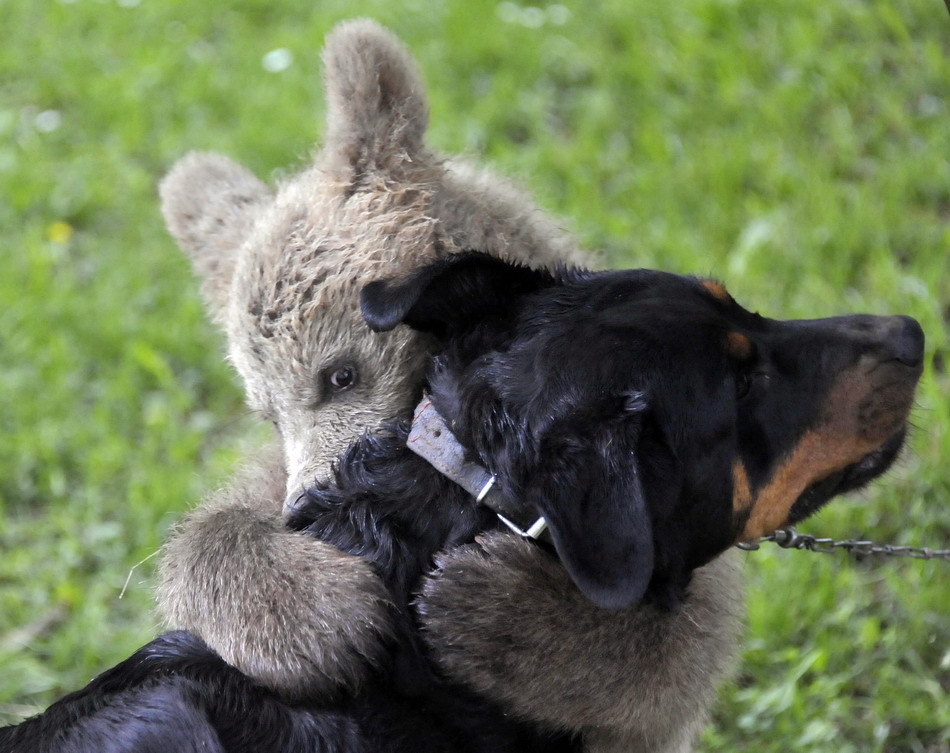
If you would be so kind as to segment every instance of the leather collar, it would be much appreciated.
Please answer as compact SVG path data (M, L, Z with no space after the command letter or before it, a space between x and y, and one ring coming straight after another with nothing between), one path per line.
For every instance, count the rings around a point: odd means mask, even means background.
M503 524L519 535L529 539L550 541L550 532L543 517L531 516L526 521L526 510L519 505L511 503L495 486L496 478L491 472L477 463L466 459L464 449L452 433L429 399L425 397L416 407L410 432L407 441L408 448L431 464L435 469L460 486L495 513Z

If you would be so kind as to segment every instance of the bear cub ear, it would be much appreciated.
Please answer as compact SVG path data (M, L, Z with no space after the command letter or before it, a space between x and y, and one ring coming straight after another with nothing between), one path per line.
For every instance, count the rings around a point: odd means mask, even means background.
M227 293L240 248L262 210L273 200L267 186L245 168L222 156L209 153L192 153L177 161L160 185L161 208L168 230L191 261L194 269L203 282L202 289L214 319L220 321L227 303Z
M328 35L323 56L327 112L324 157L330 157L343 172L348 183L358 181L366 170L390 172L419 161L424 151L423 138L428 122L428 106L420 76L413 60L399 38L370 19L354 19L340 24Z

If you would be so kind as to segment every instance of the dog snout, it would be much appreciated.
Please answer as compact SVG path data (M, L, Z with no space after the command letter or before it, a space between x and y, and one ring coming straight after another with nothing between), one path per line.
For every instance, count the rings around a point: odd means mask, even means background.
M879 363L896 363L918 370L923 362L925 340L923 331L918 322L911 317L900 315L892 316L852 315L824 320L829 328L824 330L831 336L830 342L849 343L863 356L868 357ZM820 319L813 323L823 328Z
M907 316L888 317L888 337L885 342L885 347L890 360L895 360L909 367L918 368L922 365L924 350L924 334L922 328L916 320Z

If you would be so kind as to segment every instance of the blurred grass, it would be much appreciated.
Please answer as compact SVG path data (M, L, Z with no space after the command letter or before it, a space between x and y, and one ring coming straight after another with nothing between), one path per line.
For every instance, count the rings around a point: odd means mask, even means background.
M940 1L862 2L855 0L606 0L531 7L510 2L393 0L194 2L3 0L0 8L0 221L0 550L0 723L16 720L80 685L148 639L155 630L149 587L154 559L136 568L125 598L117 599L131 567L154 552L173 518L224 478L242 447L261 437L221 356L221 339L205 321L186 263L162 229L154 187L162 172L187 149L217 149L270 178L305 160L318 134L323 109L317 69L322 37L340 18L369 14L397 31L419 58L432 98L431 144L444 152L462 151L518 178L613 265L640 265L721 277L744 304L775 317L808 317L860 311L908 313L920 319L928 335L928 367L920 389L912 445L897 469L871 490L836 503L805 529L834 537L865 536L911 545L950 546L950 378L947 373L950 308L950 17ZM852 562L843 557L763 550L747 556L749 616L744 660L704 738L704 751L947 752L950 733L950 563L916 561ZM290 66L270 73L262 62L276 48L290 52Z

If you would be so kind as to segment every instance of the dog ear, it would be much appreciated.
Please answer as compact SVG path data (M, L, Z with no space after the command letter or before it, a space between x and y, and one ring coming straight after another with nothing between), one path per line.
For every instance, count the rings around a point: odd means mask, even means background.
M542 514L550 526L558 555L577 586L590 599L601 608L620 608L633 605L642 600L650 584L654 568L653 529L636 459L640 422L639 415L626 415L618 422L578 425L559 421L542 441L539 467L533 481L528 484L526 500ZM642 412L643 401L641 397L628 403L634 413Z
M490 317L505 318L518 304L519 298L553 284L554 280L549 272L508 263L483 253L469 252L450 256L424 267L402 281L379 280L368 283L361 291L361 309L364 318L373 331L389 331L402 322L420 331L428 332L444 338L469 330Z

